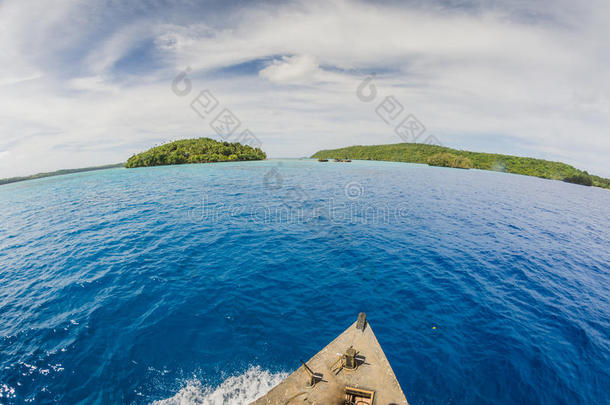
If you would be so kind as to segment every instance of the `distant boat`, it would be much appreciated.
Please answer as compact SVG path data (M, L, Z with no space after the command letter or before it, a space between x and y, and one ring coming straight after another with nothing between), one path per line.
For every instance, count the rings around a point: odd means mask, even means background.
M328 159L319 158L318 161L321 162L328 162Z
M289 376L267 394L250 405L292 405L301 404L348 405L408 405L406 398L384 353L367 321L365 313L360 313L357 321L306 363L302 362L303 366Z

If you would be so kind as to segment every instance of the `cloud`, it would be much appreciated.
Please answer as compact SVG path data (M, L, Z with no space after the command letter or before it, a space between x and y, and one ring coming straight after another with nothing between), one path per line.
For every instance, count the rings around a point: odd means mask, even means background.
M301 83L308 83L315 79L315 76L321 72L314 58L309 55L297 55L299 56L284 57L280 60L275 60L268 66L263 69L259 72L260 77L275 83L290 83L294 84Z
M120 93L121 90L119 86L109 84L102 76L98 75L94 76L81 77L75 78L68 81L69 86L74 89L79 91L98 92L96 93L111 91L115 93Z
M265 151L274 157L308 155L318 149L348 145L400 142L392 128L378 117L374 108L387 96L392 95L446 145L467 149L520 154L565 161L592 172L610 176L606 158L610 152L610 59L604 39L610 36L610 10L604 2L492 2L453 6L445 2L405 2L323 1L261 2L241 8L230 2L206 2L197 7L187 1L168 4L159 0L144 8L135 1L117 8L110 1L94 0L88 8L75 1L59 1L51 8L24 1L10 0L0 3L0 137L0 177L119 161L155 142L189 136L214 136L209 124L196 116L188 105L197 90L208 89L263 141ZM363 77L376 71L377 100L363 104L354 94ZM174 76L189 66L194 93L182 99L169 89Z

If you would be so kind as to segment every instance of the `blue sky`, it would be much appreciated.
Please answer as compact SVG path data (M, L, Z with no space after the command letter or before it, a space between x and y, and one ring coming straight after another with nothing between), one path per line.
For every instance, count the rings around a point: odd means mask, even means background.
M321 149L357 144L401 143L393 127L376 114L376 108L390 95L403 106L403 115L413 114L443 145L465 149L523 155L563 161L610 178L610 55L606 41L610 36L610 4L606 1L575 2L566 0L522 1L277 1L55 1L3 0L0 5L0 178L37 172L118 162L152 145L179 138L205 136L221 139L209 126L212 117L200 118L189 106L200 90L209 90L224 108L230 109L241 122L240 130L248 128L259 138L270 157L303 157ZM355 93L362 80L373 73L378 96L373 102L362 102ZM170 89L174 78L188 67L193 91L181 98Z

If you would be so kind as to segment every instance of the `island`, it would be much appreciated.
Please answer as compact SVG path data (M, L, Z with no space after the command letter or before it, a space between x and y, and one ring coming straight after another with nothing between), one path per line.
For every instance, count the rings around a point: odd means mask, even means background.
M8 184L12 183L43 178L63 175L93 171L109 169L114 168L124 167L124 163L117 163L119 164L114 164L99 166L82 168L72 169L64 169L52 172L48 172L40 173L28 176L7 178L0 179L0 185Z
M132 168L153 166L198 163L262 160L266 159L266 154L260 148L256 148L238 143L232 143L219 141L209 138L197 138L191 139L179 140L154 147L144 152L131 156L126 162L125 167Z
M595 186L610 189L610 179L599 177L575 168L568 164L540 159L500 154L465 151L441 146L415 143L392 144L363 146L359 145L336 149L318 151L311 157L319 159L351 159L389 161L424 164L465 169L474 169L498 171L563 181L588 186Z

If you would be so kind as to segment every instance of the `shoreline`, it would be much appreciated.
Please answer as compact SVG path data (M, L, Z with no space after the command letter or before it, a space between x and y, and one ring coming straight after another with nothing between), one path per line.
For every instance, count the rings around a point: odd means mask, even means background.
M72 169L61 169L56 171L50 172L44 172L35 174L28 176L15 177L0 179L0 186L25 181L38 179L58 176L79 173L102 170L123 167L125 167L125 163L116 163L118 164L113 164L98 166L82 168Z

